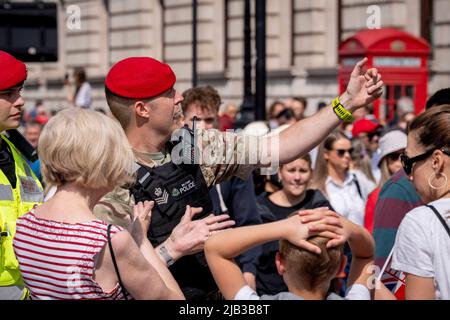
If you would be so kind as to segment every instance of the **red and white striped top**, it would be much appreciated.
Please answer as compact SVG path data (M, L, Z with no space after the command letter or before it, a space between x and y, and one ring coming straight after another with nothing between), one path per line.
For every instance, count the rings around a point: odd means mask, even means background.
M123 291L118 282L111 292L105 292L94 279L95 265L95 257L107 244L107 228L108 224L100 220L95 220L83 223L71 224L37 218L33 210L18 219L15 236L13 242L14 249L25 284L29 290L32 299L87 299L110 300L124 300ZM116 233L124 229L113 225L111 229L111 237Z

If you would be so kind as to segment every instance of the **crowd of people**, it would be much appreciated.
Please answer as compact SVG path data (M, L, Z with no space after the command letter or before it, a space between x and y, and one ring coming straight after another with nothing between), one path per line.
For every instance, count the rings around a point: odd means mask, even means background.
M0 129L1 133L0 154L0 226L1 230L0 299L92 299L293 300L450 299L450 283L445 267L450 251L450 182L450 88L439 90L430 97L423 113L415 115L407 101L399 102L399 114L387 123L379 122L372 113L372 103L383 94L383 82L377 68L366 69L367 58L358 62L351 75L346 91L329 104L321 102L316 113L307 116L308 99L298 97L276 101L270 106L267 122L248 125L244 133L233 132L238 114L236 104L223 105L218 91L211 86L195 87L180 93L175 89L176 77L169 65L148 57L132 57L121 60L111 67L105 79L105 94L109 113L93 110L91 89L83 69L75 69L74 86L67 82L71 106L48 115L41 100L31 112L25 113L22 92L27 76L25 64L0 50L0 66L9 76L0 75ZM38 159L28 159L7 133L19 127L32 147L38 150ZM388 268L399 274L394 291L382 277ZM198 153L210 150L214 159L196 161ZM276 164L263 161L261 150L276 157ZM270 166L278 168L276 174L262 174ZM251 134L257 145L246 142Z

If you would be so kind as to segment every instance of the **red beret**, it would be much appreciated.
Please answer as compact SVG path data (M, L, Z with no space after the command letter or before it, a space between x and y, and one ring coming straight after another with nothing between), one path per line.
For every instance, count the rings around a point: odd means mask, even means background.
M364 133L371 133L373 132L380 127L381 127L381 125L377 123L367 119L363 119L356 121L353 125L352 132L352 136L356 138L357 138L359 134Z
M173 87L176 81L176 77L170 66L152 58L148 57L130 57L117 62L111 69L107 75L105 81L105 86L113 93L119 96L138 99L151 98L159 95Z
M27 71L26 67L24 63L18 60L11 55L3 51L0 51L0 68L1 72L0 79L0 90L5 90L10 88L24 81L27 77Z

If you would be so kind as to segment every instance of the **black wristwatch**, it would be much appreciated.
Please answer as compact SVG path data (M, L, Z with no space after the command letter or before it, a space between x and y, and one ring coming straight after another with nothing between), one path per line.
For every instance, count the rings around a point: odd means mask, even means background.
M163 245L159 248L159 252L164 259L168 267L174 264L175 262L164 245Z

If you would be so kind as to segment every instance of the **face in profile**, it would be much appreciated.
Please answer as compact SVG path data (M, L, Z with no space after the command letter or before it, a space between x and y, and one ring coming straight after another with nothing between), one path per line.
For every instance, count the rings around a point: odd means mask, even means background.
M181 102L184 100L181 94L173 88L167 91L161 95L149 102L151 111L150 120L152 124L152 128L157 131L164 135L170 136L171 133L176 129L180 127L180 120L182 117L182 113Z
M387 157L387 164L389 172L392 175L397 172L402 168L402 165L400 159L400 155L404 150L405 149L401 149L397 151L389 154L385 157Z
M22 113L22 107L24 106L25 102L21 95L22 87L14 87L7 90L0 91L0 131L11 129L19 127Z
M422 200L426 203L433 201L435 196L435 191L429 186L428 181L429 177L434 174L431 164L431 160L432 154L429 157L420 161L413 163L411 169L411 173L409 176L410 181L413 182L415 188L417 192L420 196ZM405 153L409 158L413 158L417 156L421 155L426 152L425 148L418 143L414 131L413 131L408 134L408 139L407 148L405 149Z

